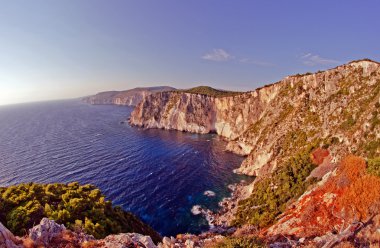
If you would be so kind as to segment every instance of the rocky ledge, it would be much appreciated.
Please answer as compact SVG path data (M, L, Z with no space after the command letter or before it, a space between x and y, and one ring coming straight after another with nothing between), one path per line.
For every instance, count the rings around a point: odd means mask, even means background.
M146 248L155 248L157 247L149 236L145 236L135 233L126 233L115 235L109 235L103 239L97 240L92 236L86 234L79 230L76 232L71 231L63 225L59 225L55 221L43 218L40 223L40 224L30 229L27 236L21 237L14 236L9 230L0 223L0 247L12 248L31 247L50 247L54 248L67 247L78 247L121 248L127 247Z
M88 235L83 232L83 230L72 231L68 229L63 225L57 224L54 220L50 220L47 218L43 218L39 224L30 229L26 236L20 237L14 235L4 226L0 222L0 248L30 248L35 247L58 248L78 248L82 247L91 248L161 248L171 248L175 247L184 248L191 248L202 247L207 244L214 244L225 237L211 233L206 233L199 235L190 235L192 234L179 235L175 238L164 237L162 241L157 245L152 241L151 237L142 235L137 233L123 233L115 235L110 235L102 239L95 239L92 235Z

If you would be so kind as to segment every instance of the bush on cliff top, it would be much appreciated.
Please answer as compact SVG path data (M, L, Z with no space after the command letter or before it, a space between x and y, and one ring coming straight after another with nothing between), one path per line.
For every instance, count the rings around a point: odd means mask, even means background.
M210 246L206 246L206 247L211 248L248 248L246 247L253 248L261 248L266 247L263 242L258 239L254 237L226 237L221 241Z
M160 240L159 234L131 213L123 211L120 207L113 207L111 201L106 201L104 195L94 186L86 184L82 186L76 182L68 184L42 184L30 183L0 188L0 221L15 234L20 235L26 234L28 229L39 223L43 217L47 217L73 230L83 230L87 233L93 235L97 238L102 238L110 234L114 234L122 232L135 232L151 236L156 242Z
M316 166L311 162L310 153L315 147L315 145L311 145L302 152L300 152L295 156L290 158L284 165L279 167L270 177L262 179L255 184L255 188L250 197L239 202L239 206L233 224L238 225L249 224L264 227L272 224L278 215L285 211L288 202L302 195L310 184L314 182L313 180L305 180Z
M177 92L181 92L194 94L198 94L205 95L213 97L225 97L238 95L243 93L239 92L227 91L222 90L218 90L208 86L199 86L190 89L182 90L175 91Z
M372 159L369 159L367 165L368 163L367 169L368 173L376 176L380 177L380 157Z

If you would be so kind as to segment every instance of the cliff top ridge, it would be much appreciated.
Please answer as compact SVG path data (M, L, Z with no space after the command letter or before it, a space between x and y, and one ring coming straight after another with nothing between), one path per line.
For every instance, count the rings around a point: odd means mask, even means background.
M243 93L244 92L229 91L217 89L213 88L209 86L198 86L193 88L181 90L177 90L174 92L178 92L196 94L205 95L213 97L225 97L238 95Z

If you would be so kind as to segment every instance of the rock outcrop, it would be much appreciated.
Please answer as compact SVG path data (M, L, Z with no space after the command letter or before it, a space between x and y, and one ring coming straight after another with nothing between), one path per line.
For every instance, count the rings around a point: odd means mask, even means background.
M15 237L6 227L5 228L1 222L0 224L0 248L17 248L24 247L20 244L23 243Z
M46 246L55 238L59 237L62 233L66 231L66 229L64 225L60 225L53 221L48 219L49 218L43 218L40 223L39 225L35 226L29 230L29 238L35 242L41 245Z
M126 234L110 235L105 238L102 240L98 241L98 244L101 244L101 247L116 248L132 247L151 248L156 248L157 246L155 245L150 237L135 233L128 233Z
M296 151L311 143L330 146L331 155L336 162L344 154L354 152L359 155L366 157L380 154L380 129L379 125L380 87L380 63L368 60L359 60L326 71L301 75L290 76L276 83L257 89L253 91L231 96L215 97L209 95L180 92L163 92L148 96L135 108L130 117L130 124L147 128L160 128L199 133L206 133L215 132L228 140L227 150L242 155L248 156L237 172L249 175L261 176L271 172L280 164Z
M306 192L280 216L279 220L265 231L268 237L284 236L300 238L312 240L318 245L315 247L332 247L336 244L355 236L358 242L364 240L375 243L379 241L380 214L378 206L380 205L380 178L366 172L366 162L361 158L350 155L341 162L337 168L333 168L324 175L322 180L314 187L310 190Z
M167 91L172 91L176 89L168 86L158 86L156 87L144 87L136 88L124 91L113 91L101 92L95 95L83 98L82 101L90 104L97 105L116 105L135 106L143 100L147 96L158 92Z
M6 228L0 223L0 247L5 248L41 247L52 248L77 247L118 248L130 247L137 248L157 248L150 237L135 233L123 233L115 235L110 235L102 239L96 240L93 236L85 234L83 231L79 230L75 232L68 229L63 225L57 224L55 221L43 218L40 223L29 230L28 236L22 237L16 237Z
M158 248L156 247L167 248L177 247L182 248L189 248L202 247L208 244L212 244L223 239L223 236L210 233L204 233L199 235L185 234L184 235L180 234L175 238L164 237L161 242L157 245L152 241L151 237L142 235L137 233L122 233L113 235L109 235L103 239L96 239L91 235L85 234L82 230L72 231L66 228L66 227L46 218L43 218L40 223L29 230L29 234L27 236L21 237L14 236L11 232L0 223L0 248L24 248L35 247L58 248L64 248L68 247L73 248L83 248L81 247L93 248Z

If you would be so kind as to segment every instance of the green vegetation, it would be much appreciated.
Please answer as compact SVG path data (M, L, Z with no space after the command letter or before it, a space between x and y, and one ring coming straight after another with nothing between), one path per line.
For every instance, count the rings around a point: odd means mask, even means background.
M205 95L218 98L219 97L226 97L238 95L243 93L241 92L236 92L230 91L218 90L208 86L199 86L190 89L182 90L178 90L175 92L180 92L196 94Z
M287 104L283 107L283 111L280 114L277 120L276 121L275 125L276 125L282 122L293 112L294 108L291 104Z
M68 184L42 184L30 183L0 188L0 221L15 234L20 235L26 234L28 229L39 223L43 217L47 217L73 230L83 230L87 233L93 235L97 238L102 238L110 234L114 234L124 232L135 232L151 236L156 242L160 240L160 236L155 231L132 214L124 211L119 207L113 207L111 202L105 200L99 189L89 184L81 186L76 182Z
M227 237L222 241L211 246L213 248L258 248L265 247L265 245L261 241L256 238L244 237Z
M312 180L305 180L315 167L312 163L310 157L310 152L317 146L314 144L307 147L296 155L287 160L284 165L279 167L269 178L265 178L256 183L254 191L249 198L246 199L239 202L238 210L235 216L234 224L237 225L249 224L264 227L272 224L278 215L285 211L287 204L290 200L295 199L304 193L308 186L315 182Z
M379 155L380 155L378 151L380 146L380 140L375 138L373 140L369 140L364 146L364 152L365 156L369 158L373 158ZM368 137L367 141L369 139Z
M307 72L302 74L300 73L293 75L293 77L301 77L310 75L314 74L311 72ZM320 72L319 70L318 73Z
M378 126L380 125L380 121L379 116L380 116L379 114L379 110L376 110L372 112L372 117L370 121L370 126L371 124L370 128L372 131Z
M367 165L367 172L370 174L380 177L380 157L376 157L378 158L370 159L368 160Z
M177 95L171 95L166 105L165 111L163 115L165 117L167 117L169 113L174 107L178 102L180 99L181 98Z
M337 137L331 136L325 139L323 144L322 147L324 149L328 149L331 145L335 145L340 143L339 138Z
M284 136L284 138L281 144L281 146L284 150L282 151L287 152L287 149L295 147L297 148L302 147L307 143L308 136L307 136L306 132L303 131L299 129L298 130L294 130L286 133Z
M354 119L352 115L349 115L346 120L342 123L341 127L344 129L348 129L355 125L356 124L356 120Z

